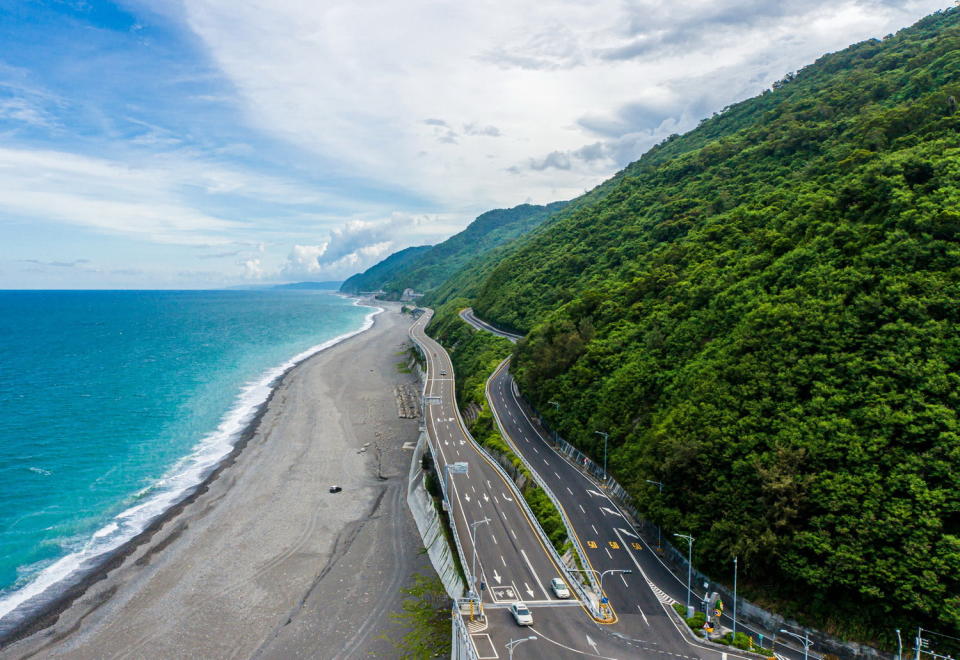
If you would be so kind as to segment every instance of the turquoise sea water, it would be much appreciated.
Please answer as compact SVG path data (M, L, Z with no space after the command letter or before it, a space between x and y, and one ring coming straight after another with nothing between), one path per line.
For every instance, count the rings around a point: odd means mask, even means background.
M330 293L310 291L0 292L0 619L28 598L67 576L95 557L132 537L200 480L227 453L281 372L319 346L366 327L372 310Z

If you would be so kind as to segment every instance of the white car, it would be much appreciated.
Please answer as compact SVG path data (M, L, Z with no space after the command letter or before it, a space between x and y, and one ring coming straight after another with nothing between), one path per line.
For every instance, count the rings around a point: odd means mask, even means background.
M512 615L518 625L525 626L529 626L533 625L533 619L532 614L526 604L520 601L518 601L511 604L510 609Z
M566 584L559 578L555 578L551 580L551 588L557 598L564 599L570 598L570 592Z

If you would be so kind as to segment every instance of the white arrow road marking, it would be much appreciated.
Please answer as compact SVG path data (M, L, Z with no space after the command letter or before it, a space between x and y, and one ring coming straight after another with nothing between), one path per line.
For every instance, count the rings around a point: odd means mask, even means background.
M622 519L623 515L618 512L614 510L610 509L606 507L600 507L601 511L602 511L606 514L620 516Z
M534 594L534 592L530 587L528 583L524 582L525 590L528 594L531 599L533 598Z
M637 605L637 608L643 618L643 619L648 626L650 626L649 622L646 617L639 605Z
M624 535L639 539L640 537L623 528L617 528L619 532L623 533Z
M470 500L470 498L469 494L464 494L464 497L467 502L471 501Z
M586 635L586 640L589 646L593 648L594 653L597 653L598 649L597 650L597 645L595 641L591 639L589 635Z
M602 493L596 491L591 489L587 489L586 492L592 496L597 496L602 498L604 497Z
M489 502L490 498L486 492L483 493L483 498L485 502Z
M507 494L502 493L501 494L501 495L505 501L511 502L514 500L506 495Z
M575 654L583 656L588 656L600 658L603 660L616 660L607 656L601 656L598 652L594 653L579 650L565 645L550 638L545 635L538 629L532 627L531 631L537 634L542 639L548 642ZM588 636L588 641L592 641Z
M502 580L502 576L499 575L496 569L494 569L493 574L493 576L499 586Z
M536 583L537 583L544 595L547 600L550 600L550 596L539 581L539 577L533 567L525 551L526 550L521 549L521 554L531 573L536 579Z

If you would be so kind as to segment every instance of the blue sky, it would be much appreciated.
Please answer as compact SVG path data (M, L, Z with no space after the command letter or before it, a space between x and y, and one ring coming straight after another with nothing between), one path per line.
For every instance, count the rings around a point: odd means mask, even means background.
M704 1L618 0L467 3L273 0L121 0L0 0L0 288L196 288L260 282L343 278L406 246L441 241L487 209L570 198L602 181L665 136L691 128L705 115L768 87L772 81L829 51L904 27L947 3L927 0L781 0L724 0Z

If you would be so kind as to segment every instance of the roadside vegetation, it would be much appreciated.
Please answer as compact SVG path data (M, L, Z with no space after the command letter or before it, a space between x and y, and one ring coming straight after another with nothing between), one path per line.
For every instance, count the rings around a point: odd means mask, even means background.
M384 637L393 644L400 657L421 660L440 657L449 657L451 649L450 617L452 604L438 577L415 574L411 585L402 589L402 593L408 597L403 600L401 612L390 614L392 618L404 632L397 637Z

